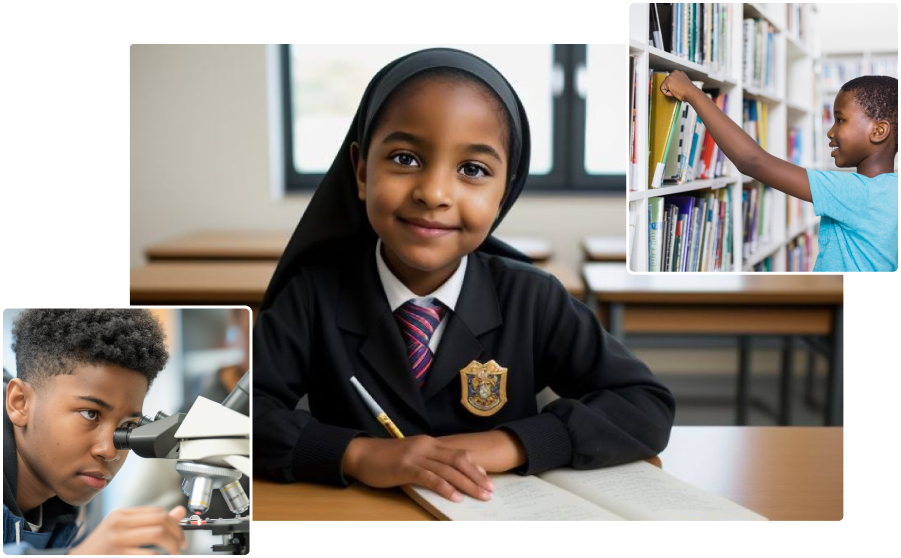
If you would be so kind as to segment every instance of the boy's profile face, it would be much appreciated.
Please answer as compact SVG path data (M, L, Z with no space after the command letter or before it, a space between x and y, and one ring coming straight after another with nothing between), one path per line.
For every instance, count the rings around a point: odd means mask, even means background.
M366 204L368 219L384 245L384 258L396 276L415 292L415 283L437 288L453 273L462 257L478 248L487 237L498 214L505 190L507 173L506 130L503 107L477 84L429 78L391 101L372 137L368 154L357 154L358 195Z
M827 135L830 140L829 145L832 149L831 155L837 167L856 167L865 159L873 154L873 145L869 139L876 123L868 117L865 111L858 103L853 92L841 91L836 96L833 109L834 117L834 123Z
M7 410L11 420L16 426L16 440L19 459L18 483L21 488L24 482L30 482L33 492L50 497L55 494L70 505L85 505L109 483L124 463L129 451L114 449L112 432L118 427L138 422L149 383L142 374L115 365L97 364L82 364L77 366L72 374L61 374L45 379L42 384L34 388L18 380L15 391L11 382L7 397Z

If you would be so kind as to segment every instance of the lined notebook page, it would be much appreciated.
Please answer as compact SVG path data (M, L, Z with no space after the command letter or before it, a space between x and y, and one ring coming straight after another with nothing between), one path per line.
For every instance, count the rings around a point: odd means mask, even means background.
M419 498L413 497L431 513L454 520L550 520L617 520L621 518L596 506L581 498L534 477L503 474L491 476L496 488L492 500L485 502L465 496L463 501L459 503L452 502L427 489L416 487L409 487Z
M689 484L644 461L588 471L578 471L570 469L560 469L540 474L541 478L566 490L576 494L629 520L765 520L766 518L727 499Z

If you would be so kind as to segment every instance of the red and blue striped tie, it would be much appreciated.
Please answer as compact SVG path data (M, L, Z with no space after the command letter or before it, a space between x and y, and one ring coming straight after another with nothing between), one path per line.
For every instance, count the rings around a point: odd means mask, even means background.
M428 345L446 310L444 306L437 302L431 307L424 307L415 304L411 301L407 301L393 313L400 327L411 365L414 381L421 388L424 384L434 356Z

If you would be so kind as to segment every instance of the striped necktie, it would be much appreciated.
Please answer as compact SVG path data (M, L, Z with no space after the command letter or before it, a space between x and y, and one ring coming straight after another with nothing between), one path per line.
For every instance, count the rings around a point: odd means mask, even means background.
M428 346L431 338L445 313L446 309L441 303L436 301L433 307L424 307L415 304L411 301L407 301L393 313L400 327L410 361L414 382L421 388L424 384L434 356Z

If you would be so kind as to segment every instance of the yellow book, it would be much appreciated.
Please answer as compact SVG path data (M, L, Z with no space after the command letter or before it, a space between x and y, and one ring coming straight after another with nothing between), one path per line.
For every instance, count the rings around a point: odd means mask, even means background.
M761 127L760 140L761 147L765 150L767 149L767 144L768 114L768 110L767 104L761 102L761 109L759 112L760 123Z
M649 189L655 189L660 187L662 180L668 146L681 104L675 97L669 97L660 92L660 86L669 74L654 71L651 87L651 108L649 138Z

